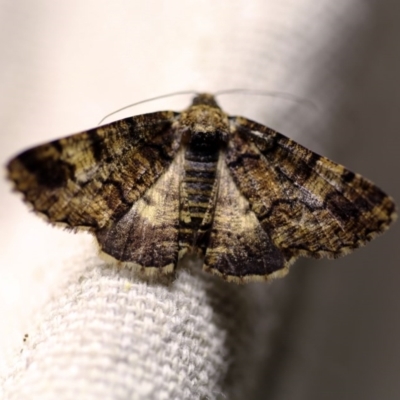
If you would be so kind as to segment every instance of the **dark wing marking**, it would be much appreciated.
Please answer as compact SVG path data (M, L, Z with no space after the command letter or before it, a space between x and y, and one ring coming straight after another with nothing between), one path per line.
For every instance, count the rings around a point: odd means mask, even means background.
M86 227L95 230L105 226L110 219L118 219L127 212L133 203L139 199L171 163L179 146L179 140L172 125L177 114L167 111L147 114L121 120L36 147L22 153L10 161L8 165L9 177L15 184L16 189L24 194L25 200L33 205L34 210L45 215L51 223L63 223L70 227Z
M184 154L182 149L177 154L171 164L160 177L130 209L127 213L117 220L111 221L103 228L95 232L97 239L102 250L119 261L141 268L145 267L148 273L159 271L170 272L174 269L178 259L179 209L179 187L184 171Z
M268 234L262 227L256 216L250 207L248 200L241 194L230 173L224 158L225 154L221 152L218 169L218 194L216 199L214 215L210 237L204 261L204 269L221 276L229 281L240 282L258 280L264 280L268 277L284 276L288 268L284 256L271 240Z
M285 254L285 258L290 262L301 255L316 257L336 257L357 248L385 230L396 217L395 206L392 199L369 181L337 164L316 154L282 135L266 127L241 117L230 117L232 136L227 149L227 163L234 180L240 191L249 201L251 207L264 229L270 236L277 247Z

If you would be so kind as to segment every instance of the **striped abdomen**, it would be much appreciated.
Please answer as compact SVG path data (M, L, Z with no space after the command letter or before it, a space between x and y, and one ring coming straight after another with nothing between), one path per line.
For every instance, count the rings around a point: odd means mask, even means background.
M206 245L208 231L211 226L216 190L216 172L219 153L219 148L211 150L208 148L204 151L188 146L185 152L185 158L184 167L185 175L181 184L180 244L181 249L195 246L204 249Z

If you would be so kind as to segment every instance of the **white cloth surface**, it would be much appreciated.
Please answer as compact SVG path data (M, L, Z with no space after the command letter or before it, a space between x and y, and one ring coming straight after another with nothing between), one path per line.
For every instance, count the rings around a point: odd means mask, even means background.
M55 398L108 399L154 398L159 399L203 398L216 397L233 389L239 384L239 391L255 390L256 376L241 373L242 363L252 369L262 361L265 351L266 324L257 324L257 332L252 322L260 313L260 303L264 304L264 311L268 306L264 294L250 286L239 287L212 280L202 274L181 270L176 280L153 283L138 280L136 276L128 271L102 267L95 258L85 258L86 268L70 282L61 297L51 302L33 338L29 338L5 389L12 388L7 397L18 399L51 399Z
M325 154L332 141L354 148L362 135L356 133L362 124L347 117L345 109L358 116L355 103L362 101L362 64L372 69L374 60L368 49L377 18L378 5L367 1L290 0L280 1L219 1L183 2L71 1L60 4L49 0L10 2L2 1L2 34L0 38L2 63L0 109L4 132L1 137L1 157L4 161L22 148L92 127L110 110L159 94L190 89L211 91L240 87L287 92L302 96L316 104L316 110L284 99L236 96L220 98L220 103L227 112L255 119ZM27 211L5 182L1 182L2 251L0 269L2 399L192 399L295 398L322 398L311 375L320 369L322 355L316 355L313 344L322 349L329 322L310 324L323 332L316 343L300 321L290 325L293 332L285 331L293 304L293 293L301 297L301 306L314 308L305 299L323 295L324 290L333 295L341 281L330 287L327 278L302 277L294 271L284 281L263 285L235 286L204 275L194 266L179 270L175 280L167 282L147 282L126 270L119 270L97 258L95 242L85 234L74 235L48 226ZM189 99L178 97L143 105L117 116L167 109L180 110L188 105ZM299 346L292 354L276 351L286 338ZM369 395L345 382L340 398L345 399L356 393ZM388 399L385 390L399 390L391 380L388 387L370 392ZM329 373L321 381L336 384ZM22 336L29 335L21 350ZM306 322L313 319L306 313Z

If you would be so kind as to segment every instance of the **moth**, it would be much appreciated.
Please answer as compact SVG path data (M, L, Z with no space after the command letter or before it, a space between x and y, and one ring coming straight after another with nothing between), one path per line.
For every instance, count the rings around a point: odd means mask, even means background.
M36 213L44 215L50 223L74 229L87 229L97 238L101 251L126 266L139 268L150 273L172 273L184 254L195 254L203 259L203 269L230 281L240 283L284 276L293 262L300 256L337 258L361 246L387 229L397 216L393 200L368 180L309 150L268 127L239 116L229 116L218 105L213 95L203 93L195 96L190 106L182 112L162 111L127 118L90 130L32 148L18 155L7 164L8 176Z

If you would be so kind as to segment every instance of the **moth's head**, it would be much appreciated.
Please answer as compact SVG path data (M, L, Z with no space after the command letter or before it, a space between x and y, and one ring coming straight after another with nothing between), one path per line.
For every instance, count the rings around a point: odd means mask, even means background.
M229 125L228 116L220 108L211 94L198 94L193 100L192 104L188 109L181 113L178 124L183 134L183 141L200 150L217 146L227 142L229 131Z
M192 106L203 105L210 106L208 107L220 108L213 95L211 94L205 93L201 93L199 94L193 98L192 102Z

